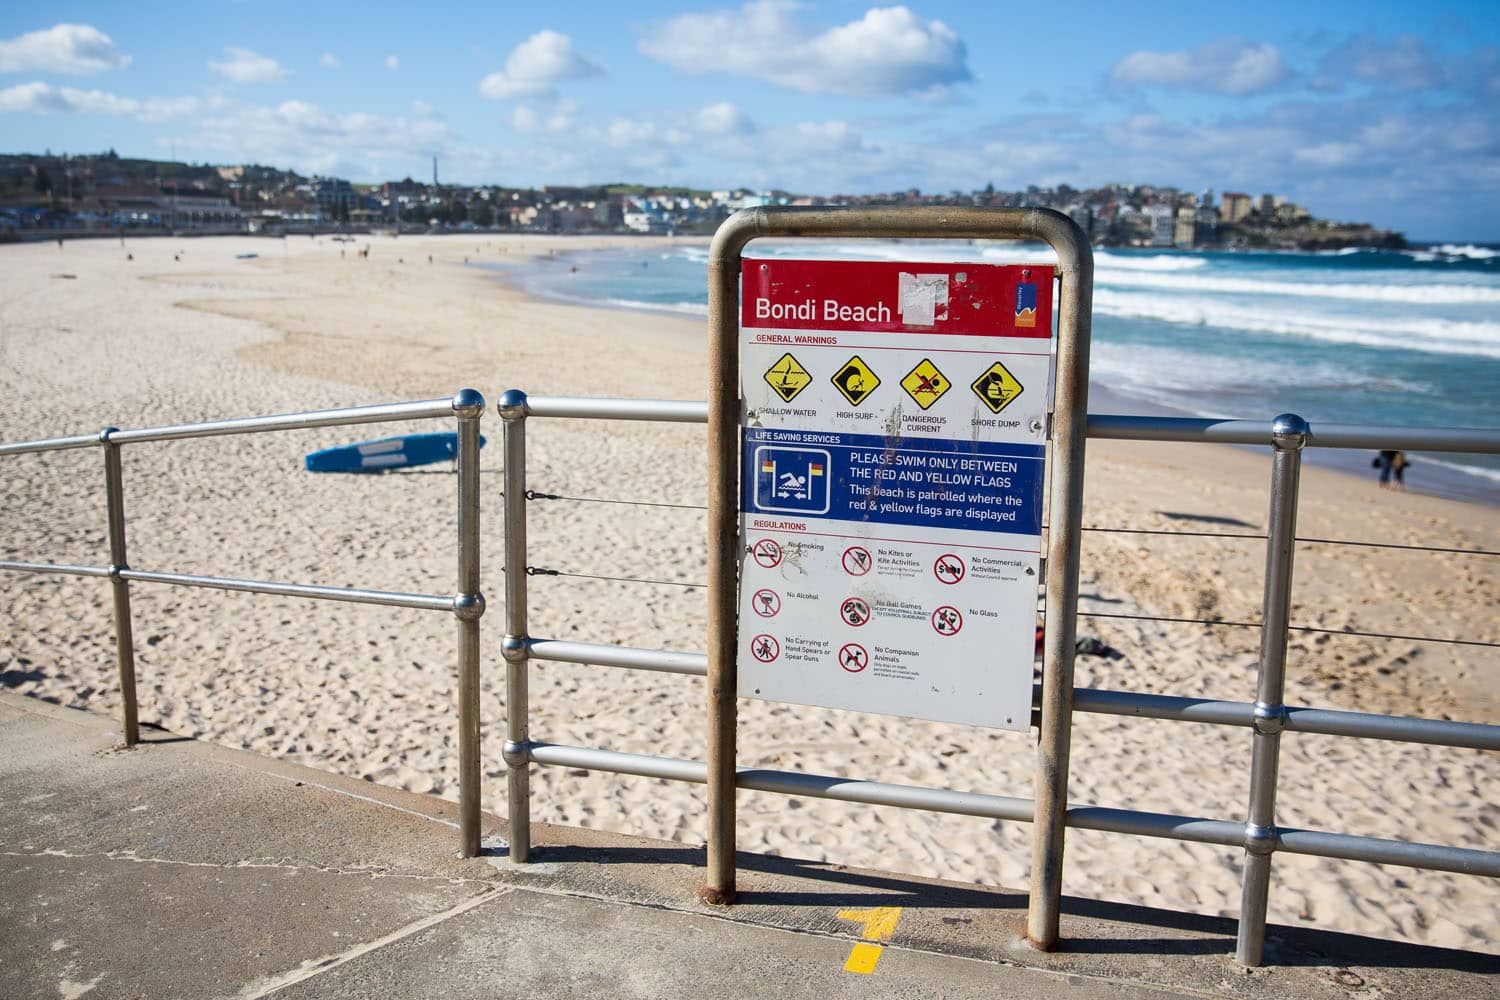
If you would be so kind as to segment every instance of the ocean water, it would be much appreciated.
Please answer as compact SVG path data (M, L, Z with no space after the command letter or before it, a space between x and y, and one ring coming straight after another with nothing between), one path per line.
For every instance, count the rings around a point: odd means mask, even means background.
M1096 412L1172 413L1264 419L1289 411L1316 422L1500 428L1500 248L1449 245L1414 251L1351 250L1323 253L1096 250L1092 361L1090 408ZM706 316L706 247L657 244L644 240L637 249L556 254L511 271L526 290L541 296L608 306ZM917 241L757 241L748 255L897 260L956 260L1003 263L1049 263L1055 257L1040 245ZM1413 453L1407 484L1414 490L1500 505L1500 456ZM1308 460L1372 474L1369 454L1311 449Z

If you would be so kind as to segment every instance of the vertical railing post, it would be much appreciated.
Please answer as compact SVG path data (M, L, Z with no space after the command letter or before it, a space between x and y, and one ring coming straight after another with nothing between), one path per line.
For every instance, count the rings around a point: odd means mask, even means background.
M139 740L139 731L133 636L129 583L119 574L128 567L121 459L119 445L109 439L117 429L109 426L100 432L100 439L104 454L110 565L117 661L121 689L123 734L125 746L135 746Z
M528 410L525 392L513 389L501 395L497 408L503 422L504 479L504 511L505 633L501 647L506 666L506 712L507 726L503 754L507 769L507 790L509 841L509 858L516 863L527 863L530 853L529 762L529 704L528 681L529 633L527 600L526 479L526 452L525 435Z
M480 755L480 621L486 606L481 590L480 540L480 423L486 406L482 395L473 389L462 389L452 399L457 419L458 529L457 590L453 610L458 623L459 759L460 853L464 857L475 857L480 853L481 780Z
M1279 764L1279 739L1285 723L1284 681L1302 450L1310 433L1309 425L1297 415L1282 414L1272 424L1273 461L1263 605L1263 618L1254 727L1248 820L1245 829L1245 856L1236 958L1244 966L1258 966L1262 963L1272 853L1277 845L1275 810Z

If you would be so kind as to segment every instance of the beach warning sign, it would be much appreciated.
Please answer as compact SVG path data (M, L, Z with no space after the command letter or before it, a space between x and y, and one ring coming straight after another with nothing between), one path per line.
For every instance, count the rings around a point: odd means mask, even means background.
M750 259L743 263L741 299L741 539L738 680L741 696L1019 730L1029 727L1035 641L1054 272L1041 266Z

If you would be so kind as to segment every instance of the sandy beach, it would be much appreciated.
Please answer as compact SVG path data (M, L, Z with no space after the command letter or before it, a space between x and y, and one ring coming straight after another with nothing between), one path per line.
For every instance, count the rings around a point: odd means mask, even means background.
M506 388L567 395L703 399L704 323L691 318L598 310L531 299L479 267L618 241L481 235L390 239L167 239L0 246L0 440L437 396L471 385L492 401ZM422 792L456 796L454 630L446 615L136 584L132 589L142 719L191 735ZM375 477L310 476L301 469L307 450L434 426L398 424L129 446L123 453L132 567L395 590L453 591L454 476L442 467ZM574 575L648 578L678 586L535 576L530 587L534 635L683 650L704 648L703 427L535 420L529 431L531 489L573 497L683 506L540 500L530 508L531 563ZM1298 544L1292 622L1322 628L1500 642L1500 576L1494 556L1418 550L1419 546L1500 551L1500 509L1378 489L1373 480L1311 467L1303 475L1300 536L1406 545L1405 549ZM1291 734L1283 739L1278 819L1285 825L1494 850L1500 841L1500 761L1495 754ZM1030 797L1033 741L1019 734L742 700L739 763ZM744 792L740 798L740 848L1025 888L1032 834L1028 826ZM1479 878L1278 854L1273 865L1270 919L1500 953L1500 882ZM1078 715L1073 748L1073 802L1241 820L1248 800L1250 737L1246 730ZM1500 724L1494 648L1295 632L1288 656L1288 703ZM1084 524L1100 529L1264 532L1270 459L1246 448L1090 442ZM1259 619L1264 542L1100 531L1085 534L1082 611L1246 622ZM98 580L0 574L0 684L23 693L107 712L119 707L108 588ZM704 683L700 679L558 664L533 665L533 739L702 759ZM1085 617L1080 626L1124 655L1078 659L1080 686L1253 701L1259 633L1252 629ZM91 450L0 459L0 558L102 564L106 557L101 456ZM1241 851L1070 831L1064 892L1218 914L1237 914ZM534 768L533 819L702 842L703 790L644 779ZM499 420L490 412L484 456L484 769L486 808L504 815Z

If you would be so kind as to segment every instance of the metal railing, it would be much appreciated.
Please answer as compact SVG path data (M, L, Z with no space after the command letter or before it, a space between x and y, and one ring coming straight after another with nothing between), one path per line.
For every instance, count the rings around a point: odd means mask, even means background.
M97 434L0 444L0 457L101 446L103 450L108 521L109 564L104 567L0 560L0 570L106 578L111 580L117 660L121 690L124 742L133 747L140 739L129 583L154 583L453 613L458 624L460 852L470 858L480 853L479 681L480 621L486 607L480 586L480 499L479 478L480 424L486 405L481 393L464 388L450 398L445 398L127 430L109 427ZM399 592L253 580L131 569L128 563L120 445L261 432L441 418L457 418L457 593L450 595Z
M1087 417L1087 437L1191 443L1218 442L1271 446L1270 509L1258 679L1254 701L1238 702L1070 687L1060 725L1071 730L1073 712L1243 727L1252 730L1251 788L1246 819L1236 821L1069 804L1064 814L1067 827L1235 847L1245 851L1237 948L1237 960L1248 966L1262 962L1272 854L1280 852L1500 877L1500 852L1278 826L1275 816L1280 736L1288 731L1500 751L1500 726L1284 705L1285 664L1302 451L1307 447L1374 448L1500 454L1500 430L1416 429L1327 424L1312 425L1290 414L1270 422L1100 415ZM707 423L707 403L533 396L510 389L498 400L504 436L504 554L506 569L506 634L501 644L506 665L506 761L511 859L524 864L531 857L529 765L534 763L706 784L710 776L707 762L547 743L531 739L528 714L528 662L533 659L708 677L708 655L537 637L529 634L528 607L526 426L533 417ZM736 768L734 788L1027 822L1034 821L1038 808L1032 799L777 770ZM1042 705L1042 685L1034 686L1033 711Z

